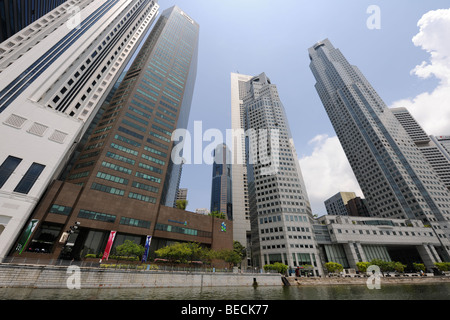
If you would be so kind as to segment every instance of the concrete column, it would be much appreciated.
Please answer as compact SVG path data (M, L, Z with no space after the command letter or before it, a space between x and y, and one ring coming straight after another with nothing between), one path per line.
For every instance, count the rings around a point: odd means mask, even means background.
M317 275L319 276L323 276L324 274L322 259L320 255L319 251L310 255L314 255L317 266L315 272L316 270L318 274Z
M427 269L431 269L434 268L434 263L436 262L440 262L440 260L439 256L436 251L434 247L427 244L421 244L423 245L416 246L416 248L424 264ZM436 257L439 261L434 258Z
M367 258L360 242L356 242L357 247L361 258L361 261L368 261L368 259Z
M352 242L348 242L350 243L344 243L343 246L347 259L350 268L357 269L356 264L359 260L356 252L354 248L354 246Z

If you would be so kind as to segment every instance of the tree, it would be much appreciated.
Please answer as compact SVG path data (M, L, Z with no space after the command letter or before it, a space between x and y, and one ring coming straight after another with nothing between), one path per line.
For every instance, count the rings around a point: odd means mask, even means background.
M209 216L212 216L216 218L222 219L226 219L226 215L223 213L218 211L214 211L210 213L209 212Z
M413 263L413 268L414 266L415 271L419 272L420 271L425 271L426 269L425 265L422 263Z
M340 272L343 271L343 266L341 264L333 262L327 262L325 265L325 267L328 271L330 273Z
M392 262L389 264L390 268L388 269L398 272L403 273L405 268L408 267L400 262Z
M370 261L370 265L375 265L379 267L381 272L383 273L388 271L390 270L390 266L389 263L380 259L374 259Z
M435 266L439 269L437 270L444 271L449 271L450 267L450 262L436 262L435 264L434 262Z
M169 262L173 264L174 263L179 262L184 263L188 261L188 256L189 258L192 254L192 250L184 243L175 243L175 244L168 246L162 248L155 251L155 254L160 257L169 260Z
M242 256L237 252L233 249L224 249L219 251L218 250L216 257L219 259L223 260L229 264L230 269L234 266L241 262L242 258Z
M202 247L200 244L193 242L187 243L176 243L159 249L155 251L156 256L169 260L169 262L173 264L178 263L191 263L194 261L208 262L209 263L214 259L214 255L212 254L210 249Z
M263 267L265 271L274 270L281 274L286 274L286 272L288 268L288 266L279 262L274 262L276 263L264 265L264 267Z
M358 269L361 273L363 273L367 272L367 268L371 265L370 264L369 262L357 262L356 265Z
M183 210L187 210L186 209L188 202L189 201L182 199L184 200L176 200L176 208Z
M246 257L247 253L246 249L240 242L235 240L234 242L233 240L233 249L240 257L240 263Z
M121 245L117 246L115 249L116 255L117 253L118 259L116 260L120 260L120 257L133 257L140 258L143 254L145 250L146 249L142 246L137 244L130 240L125 240L125 242Z

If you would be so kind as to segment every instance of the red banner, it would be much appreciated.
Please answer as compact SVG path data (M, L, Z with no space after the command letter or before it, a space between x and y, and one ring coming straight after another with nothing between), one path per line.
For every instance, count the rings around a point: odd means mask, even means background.
M108 260L109 255L113 244L116 233L116 231L111 231L109 237L105 250L103 256L101 260L105 260L104 259Z

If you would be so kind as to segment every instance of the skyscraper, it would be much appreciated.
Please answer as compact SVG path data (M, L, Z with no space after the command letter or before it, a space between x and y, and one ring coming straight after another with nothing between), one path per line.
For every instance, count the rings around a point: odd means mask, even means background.
M231 167L232 169L231 160L231 153L226 144L219 144L214 151L214 161L212 171L212 178L211 199L210 212L220 212L226 215L229 220L233 220L232 209L232 184Z
M173 169L171 155L173 146L172 133L176 128L186 128L195 81L197 60L199 25L178 7L174 6L164 11L159 18L112 98L65 181L56 181L45 196L32 218L41 221L26 250L33 252L36 248L48 252L56 258L62 252L65 257L80 258L87 253L98 253L104 249L109 235L116 233L114 247L128 240L143 244L146 236L152 236L152 249L165 245L164 234L180 233L208 238L212 237L211 231L193 229L187 222L187 213L172 208L176 194L167 207L163 206L172 190L172 177L178 173ZM61 234L77 221L81 222L79 232L69 241L74 245L68 250L59 244L56 237L50 245L42 246L41 233Z
M245 267L251 264L251 238L250 215L247 181L247 173L245 157L245 110L243 104L243 99L245 95L246 82L250 80L252 76L237 74L239 73L231 73L231 126L234 134L232 140L229 144L231 146L232 158L232 183L233 209L234 239L242 244L247 250L244 266Z
M321 274L322 270L319 262L319 254L314 237L312 226L312 215L306 190L284 108L282 104L276 87L264 73L253 77L242 85L242 90L246 146L246 157L252 240L252 260L254 266L261 266L278 262L294 267L307 264L313 266L315 274Z
M353 192L339 192L325 201L324 203L327 211L327 214L332 215L348 215L349 213L346 206L349 200L356 198L356 194Z
M450 136L430 136L431 140L437 145L448 160L450 160Z
M448 259L450 230L449 226L450 210L450 194L444 184L439 180L427 161L414 142L357 67L350 64L338 49L334 48L330 41L326 39L309 48L310 68L316 80L315 87L334 128L367 201L369 213L373 216L391 218L418 219L431 226L442 244L438 253L442 259Z
M11 37L18 32L60 5L68 0L4 0L0 2L0 43Z
M4 256L50 182L58 176L107 95L151 25L158 11L158 5L152 0L127 1L107 0L94 1L78 0L62 4L19 32L15 36L0 44L0 135L4 137L0 151L0 200L2 211L0 238L0 258ZM76 5L76 13L69 9Z
M390 109L414 142L418 148L427 160L438 176L442 181L446 187L450 189L450 158L445 150L439 142L431 136L428 136L421 126L419 124L412 116L406 108L392 108Z

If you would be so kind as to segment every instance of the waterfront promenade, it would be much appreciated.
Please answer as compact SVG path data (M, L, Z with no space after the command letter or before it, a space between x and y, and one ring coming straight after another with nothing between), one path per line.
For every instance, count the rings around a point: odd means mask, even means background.
M333 277L287 277L291 286L307 286L330 285L366 285L369 278L368 276L337 276ZM383 284L417 284L450 283L450 275L442 276L436 276L432 274L426 274L424 277L416 273L414 274L403 274L396 276L381 276L379 281Z
M71 288L75 287L82 288L149 288L218 287L287 286L316 286L339 285L366 285L369 277L361 275L325 277L285 277L276 273L267 273L255 272L251 273L231 272L217 272L194 270L180 270L116 269L92 267L81 267L74 265L60 266L56 265L10 264L2 263L0 267L0 288ZM421 276L417 274L402 274L397 276L385 276L380 278L381 284L417 284L450 283L450 276L436 276L432 274Z

